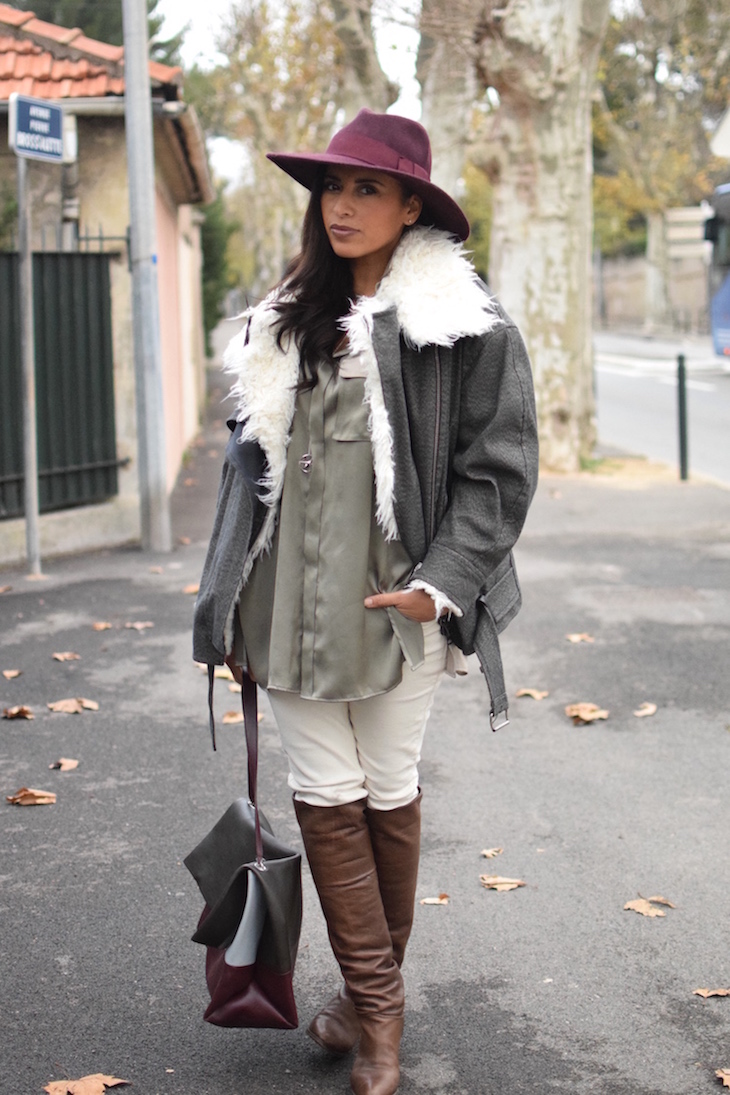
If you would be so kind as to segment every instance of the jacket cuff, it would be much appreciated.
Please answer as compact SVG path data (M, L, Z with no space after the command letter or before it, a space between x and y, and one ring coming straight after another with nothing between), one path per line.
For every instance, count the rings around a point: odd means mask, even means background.
M460 617L463 615L462 610L440 591L427 582L417 579L410 581L403 591L408 592L415 590L421 590L427 593L433 599L435 615L434 619L438 620L446 610L448 614Z
M425 582L438 591L447 590L447 594L451 601L461 610L461 614L467 613L479 596L486 574L489 570L488 561L484 562L483 570L477 570L467 558L443 544L439 543L438 537L430 546L423 561L414 569L413 578Z

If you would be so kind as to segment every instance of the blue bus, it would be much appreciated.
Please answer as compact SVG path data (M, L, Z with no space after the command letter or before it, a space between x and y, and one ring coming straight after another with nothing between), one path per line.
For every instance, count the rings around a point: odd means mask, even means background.
M711 330L715 351L719 355L730 356L730 183L715 188L711 203L715 215L705 222L705 238L713 243L712 260L710 270L710 308Z

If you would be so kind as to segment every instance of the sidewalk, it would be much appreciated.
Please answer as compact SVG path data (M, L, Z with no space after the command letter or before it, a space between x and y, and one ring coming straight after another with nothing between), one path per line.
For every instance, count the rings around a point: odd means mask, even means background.
M730 758L730 492L662 474L543 478L517 554L525 607L503 638L508 687L547 690L545 699L513 699L510 726L493 736L488 729L485 687L477 668L463 681L446 681L437 696L421 765L425 821L419 899L449 893L448 906L419 905L406 967L408 1006L401 1095L534 1095L548 1091L581 1095L696 1095L721 1089L713 1070L730 1067L730 997L701 999L694 988L730 988L728 763ZM349 1063L324 1061L303 1031L309 1016L338 981L309 876L305 869L305 919L295 985L303 1026L294 1032L220 1030L201 1023L205 1000L202 949L189 942L202 902L181 860L246 785L241 725L221 726L219 718L239 700L218 682L219 752L211 752L206 721L206 679L189 657L192 596L182 591L200 577L226 436L226 410L215 395L205 427L172 497L175 550L165 557L128 548L48 563L46 580L30 583L19 570L0 573L0 671L20 669L22 677L0 680L0 708L27 703L35 719L0 721L0 887L3 1026L0 1053L0 1094L32 1095L52 1080L101 1072L130 1080L137 1095L334 1095L348 1091ZM278 836L299 844L275 727L262 698L260 796ZM3 800L23 785L57 792L57 804L22 809ZM610 714L592 725L574 726L564 706L580 701L594 702ZM639 895L667 897L677 908L655 906L665 917L646 918L623 908ZM47 703L76 695L98 702L99 711L52 713ZM527 883L513 892L487 892L479 874L501 874ZM76 771L48 770L60 756L80 760ZM648 718L633 715L646 702L658 705ZM79 660L54 661L53 652L76 652ZM482 848L504 848L496 859L480 858ZM570 643L566 634L587 634L593 641Z

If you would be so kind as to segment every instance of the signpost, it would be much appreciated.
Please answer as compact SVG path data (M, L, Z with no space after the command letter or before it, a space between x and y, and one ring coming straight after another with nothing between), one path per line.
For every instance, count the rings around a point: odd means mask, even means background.
M39 523L36 406L31 213L26 160L31 159L60 164L64 163L63 109L53 103L12 93L9 102L9 144L17 158L18 231L21 356L23 379L24 493L27 559L31 575L41 575Z

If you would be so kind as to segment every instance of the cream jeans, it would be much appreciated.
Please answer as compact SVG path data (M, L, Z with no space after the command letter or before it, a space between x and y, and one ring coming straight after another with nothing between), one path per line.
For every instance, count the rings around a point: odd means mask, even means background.
M413 671L404 663L402 682L387 693L355 701L322 701L302 698L297 694L271 689L268 694L290 767L289 784L298 800L317 806L334 806L365 798L372 809L391 810L406 805L416 797L418 790L418 766L425 729L435 692L446 667L447 643L436 622L422 624L424 631L424 663Z

